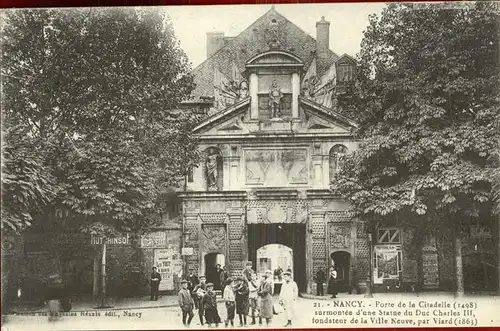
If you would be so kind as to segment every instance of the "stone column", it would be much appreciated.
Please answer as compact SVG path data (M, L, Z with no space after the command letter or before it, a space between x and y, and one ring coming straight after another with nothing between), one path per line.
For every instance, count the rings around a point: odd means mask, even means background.
M228 259L231 272L232 276L235 276L239 274L239 272L243 270L244 248L245 243L243 239L243 222L242 222L244 211L242 208L228 208L227 213L229 218L228 223L228 230L229 246Z
M183 224L183 228L191 232L190 236L189 247L193 247L194 255L187 257L187 268L194 267L198 267L198 275L202 275L205 271L203 267L202 268L203 253L201 229L201 223L198 217L199 213L199 209L190 208L186 208L184 216ZM184 236L183 232L181 235Z
M324 185L323 174L322 160L322 156L320 155L314 155L312 156L313 176L313 187L316 188L327 188L328 186L329 185Z
M256 73L251 73L250 78L250 84L249 84L251 100L251 110L250 114L251 119L258 119L258 77Z
M327 254L326 243L326 227L324 218L326 209L320 207L316 207L310 211L308 220L308 230L306 236L306 274L308 278L307 293L313 294L313 283L312 279L314 278L314 264L322 265L325 264ZM313 251L313 247L316 247L316 251Z
M298 73L293 73L292 76L292 117L294 118L298 118L299 116L299 104L298 100L300 92L300 77Z
M230 190L238 190L241 186L242 182L239 182L239 173L240 169L239 167L240 161L240 157L238 156L230 156L229 159L229 183Z

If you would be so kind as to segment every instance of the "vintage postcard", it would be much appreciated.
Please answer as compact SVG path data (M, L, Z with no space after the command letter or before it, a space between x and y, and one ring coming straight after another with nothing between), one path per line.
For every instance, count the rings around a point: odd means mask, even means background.
M2 77L2 327L6 330L44 330L263 328L471 327L500 325L500 218L499 125L499 3L340 3L320 4L8 9L1 11Z

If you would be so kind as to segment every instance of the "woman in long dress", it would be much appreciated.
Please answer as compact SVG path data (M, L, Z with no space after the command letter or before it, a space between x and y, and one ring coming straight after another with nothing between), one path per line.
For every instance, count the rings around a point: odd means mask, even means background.
M260 298L260 309L259 324L262 325L262 318L266 319L266 325L269 325L273 316L273 312L272 285L271 281L272 277L272 273L271 270L266 270L265 275L264 274L265 279L261 283L258 290L258 294Z
M332 295L332 298L336 298L337 293L337 272L335 268L336 267L331 266L330 271L328 283L328 288L327 293Z

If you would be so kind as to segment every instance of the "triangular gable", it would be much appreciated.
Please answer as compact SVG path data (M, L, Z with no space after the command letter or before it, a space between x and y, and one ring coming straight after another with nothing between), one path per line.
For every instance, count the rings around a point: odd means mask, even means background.
M316 130L331 129L332 127L330 126L318 123L313 123L308 126L308 129Z
M233 121L228 124L224 125L220 128L219 127L218 131L227 131L242 130L241 126L238 123L238 121Z
M237 114L242 111L247 110L248 106L250 102L250 97L247 97L222 111L214 114L203 121L199 124L193 129L193 133L198 133L201 131L207 130L215 125L220 123ZM230 130L229 128L225 130Z
M304 64L307 68L315 56L316 44L316 40L296 25L280 14L272 7L268 12L263 15L237 36L233 38L210 57L195 68L192 72L196 86L195 90L192 92L193 97L208 96L214 96L213 76L216 68L227 77L231 77L235 67L242 73L245 69L245 63L250 59L256 55L269 50L269 41L267 37L271 22L274 20L278 23L279 39L280 44L278 49L295 54ZM317 68L317 74L322 75L327 68L338 59L338 55L329 50L324 65Z
M327 108L311 100L299 97L299 101L302 106L316 115L320 118L327 121L329 123L339 125L344 128L349 130L359 128L358 124L353 120L329 108ZM319 122L315 122L310 120L308 128L315 129L309 126L312 126L316 123L324 126L328 126L323 123Z

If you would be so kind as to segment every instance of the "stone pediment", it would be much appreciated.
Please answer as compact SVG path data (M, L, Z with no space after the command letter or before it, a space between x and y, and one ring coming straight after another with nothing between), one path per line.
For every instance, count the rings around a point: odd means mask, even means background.
M269 51L257 55L252 58L246 63L246 67L255 67L278 66L291 66L302 67L303 63L297 56L291 53L282 51Z
M317 104L312 101L300 98L300 116L297 118L275 118L264 120L249 120L250 106L250 98L247 98L210 117L201 123L194 129L194 133L202 137L210 138L239 137L257 138L294 136L309 136L313 137L322 136L328 136L351 135L352 130L356 128L357 124L353 121L342 115L330 109Z

